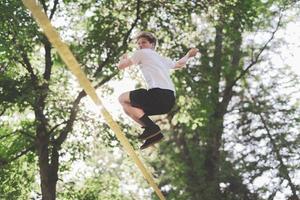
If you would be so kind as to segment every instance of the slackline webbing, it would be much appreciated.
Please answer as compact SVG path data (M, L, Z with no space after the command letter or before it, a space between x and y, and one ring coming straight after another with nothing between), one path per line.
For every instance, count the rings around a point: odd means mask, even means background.
M140 159L129 142L125 135L121 130L119 126L113 119L109 112L105 108L102 103L100 98L97 95L95 89L82 70L78 62L70 50L67 44L62 41L58 33L52 25L49 19L35 0L22 0L24 5L30 10L33 16L49 40L56 49L58 53L69 69L77 78L81 86L87 94L94 102L100 109L102 115L106 122L113 131L127 153L134 161L137 166L141 171L144 177L156 193L160 200L165 200L165 198L156 184L152 175Z

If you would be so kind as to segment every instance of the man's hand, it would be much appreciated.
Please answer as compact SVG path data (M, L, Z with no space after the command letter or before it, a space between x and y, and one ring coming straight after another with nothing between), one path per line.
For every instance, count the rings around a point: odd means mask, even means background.
M187 54L189 58L192 57L196 56L196 54L200 51L196 48L191 48L188 52Z
M123 54L120 58L120 60L118 64L117 65L118 69L123 69L128 67L133 64L131 60L129 58L127 53Z

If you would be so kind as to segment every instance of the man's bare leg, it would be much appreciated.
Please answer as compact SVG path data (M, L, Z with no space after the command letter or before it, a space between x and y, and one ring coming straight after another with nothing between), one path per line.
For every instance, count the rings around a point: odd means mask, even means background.
M136 122L142 126L144 127L145 125L139 119L145 114L143 110L139 108L131 106L129 94L131 92L125 92L119 96L119 101L123 108L124 112Z
M154 144L155 143L160 141L163 137L162 133L160 133L160 129L145 113L142 109L131 106L130 99L130 95L129 97L130 92L125 92L119 96L119 101L123 108L124 112L136 122L146 129L144 131L138 138L141 140L145 140L144 144L140 147L140 149L144 149Z

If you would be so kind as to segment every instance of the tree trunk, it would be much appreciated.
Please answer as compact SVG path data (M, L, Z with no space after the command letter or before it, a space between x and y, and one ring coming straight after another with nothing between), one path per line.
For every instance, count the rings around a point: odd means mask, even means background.
M207 186L205 193L206 198L202 198L212 200L217 199L221 199L221 196L219 186L219 177L220 155L220 151L219 151L221 144L221 137L223 130L223 116L218 116L217 113L216 114L212 116L208 123L207 132L208 136L207 141L206 139L207 144L205 148L204 169L206 173L204 179L205 177L205 182Z
M37 123L36 131L37 135L36 140L36 145L38 156L38 161L40 172L41 187L42 197L43 200L54 200L56 197L56 185L58 178L58 155L57 148L51 144L50 139L50 135L47 131L47 126L48 122L43 112L45 105L45 101L47 94L47 86L46 89L42 89L37 99L35 108L35 114ZM50 160L51 157L51 162Z
M175 139L177 146L180 146L182 149L180 156L182 161L186 163L187 167L185 173L185 175L189 181L188 180L187 187L187 191L191 196L192 199L196 199L200 200L201 199L203 188L202 190L201 187L199 191L199 185L201 184L201 179L198 175L195 163L194 162L192 156L191 158L192 153L190 151L189 146L190 145L194 146L192 145L195 145L190 143L193 141L189 141L189 143L191 144L187 145L187 143L183 133L179 133L177 138L176 136Z
M223 116L220 116L218 111L219 103L219 85L221 76L222 58L222 54L223 32L222 34L223 28L221 24L216 26L215 45L214 55L213 62L212 79L211 86L212 90L210 95L211 109L212 114L208 117L208 121L206 127L206 141L204 164L204 168L205 172L204 180L207 186L204 193L204 199L211 200L220 199L219 178L219 172L220 154L219 150L221 143L221 137L223 130Z
M53 147L50 151L49 148L49 137L45 136L41 136L37 139L39 140L38 149L39 164L40 174L41 185L42 197L43 200L52 200L56 199L56 186L58 179L58 151ZM51 157L51 162L49 165L49 157Z

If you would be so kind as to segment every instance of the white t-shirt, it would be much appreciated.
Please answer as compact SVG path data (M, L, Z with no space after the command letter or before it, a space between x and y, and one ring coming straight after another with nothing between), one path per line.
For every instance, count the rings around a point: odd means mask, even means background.
M174 91L175 91L175 89L172 81L170 77L170 69L174 68L176 63L176 62L171 60L170 58L166 58L161 56L155 51L152 49L142 49L135 51L131 58L130 58L134 64L135 64L139 65L142 73L149 89L154 88L168 89Z

